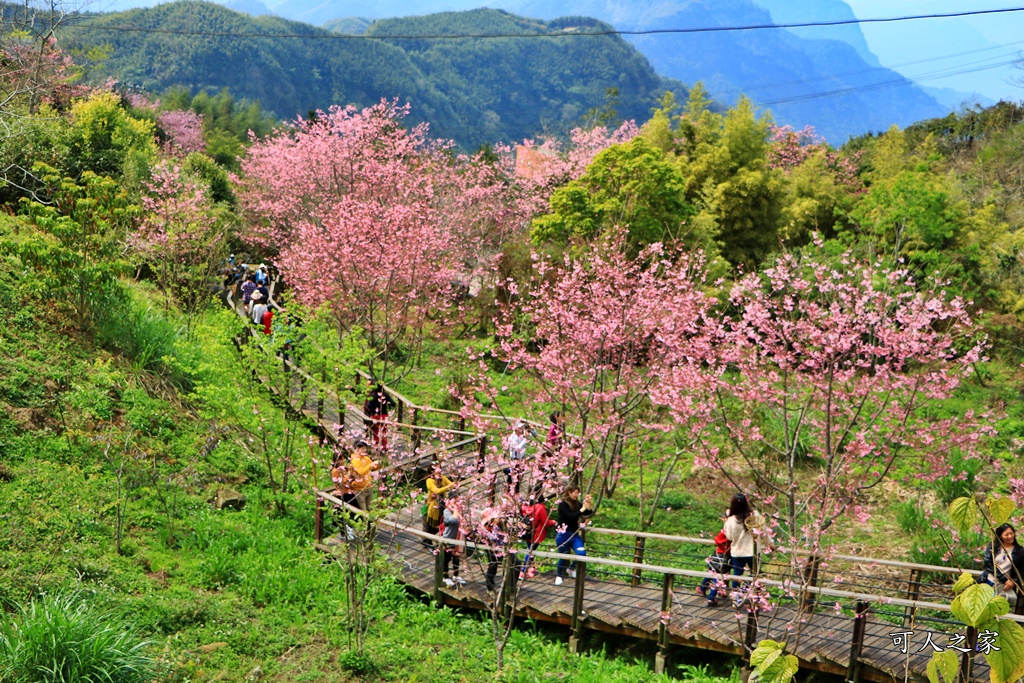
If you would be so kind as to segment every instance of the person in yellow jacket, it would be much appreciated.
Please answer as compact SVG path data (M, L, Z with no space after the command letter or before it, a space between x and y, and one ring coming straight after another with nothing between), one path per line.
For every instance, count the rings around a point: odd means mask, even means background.
M439 529L442 512L442 503L446 494L456 486L452 480L443 474L440 462L434 464L431 476L426 479L427 497L423 517L423 528L425 532L436 535ZM428 547L433 547L430 539L423 539L423 544Z
M379 464L368 456L368 449L365 443L357 443L351 454L345 482L347 488L347 492L353 496L353 504L360 509L365 511L369 511L373 490L373 472L379 468Z

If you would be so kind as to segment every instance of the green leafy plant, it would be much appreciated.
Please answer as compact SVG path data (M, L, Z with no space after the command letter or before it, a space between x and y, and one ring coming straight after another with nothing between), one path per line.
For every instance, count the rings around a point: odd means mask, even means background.
M156 661L145 652L149 644L138 636L133 629L117 622L112 614L94 610L76 593L48 595L19 609L13 616L5 615L0 624L0 680L10 683L34 683L38 681L105 681L109 683L133 683L153 680L157 674Z
M788 683L798 671L799 665L797 656L784 654L784 643L766 639L761 641L755 650L751 653L750 662L758 681L762 683Z
M952 588L956 596L950 606L952 614L967 626L997 634L992 647L983 652L991 671L991 683L1010 683L1024 676L1024 629L1015 621L998 618L1010 612L1009 602L1003 597L995 595L993 587L986 584L978 584L970 573L963 572ZM994 528L1006 522L1017 508L1010 498L991 497L987 499L983 510L974 497L955 498L949 506L950 519L961 533L968 533L983 520L989 527ZM947 650L933 653L926 670L930 683L952 683L956 680L958 664L956 654Z

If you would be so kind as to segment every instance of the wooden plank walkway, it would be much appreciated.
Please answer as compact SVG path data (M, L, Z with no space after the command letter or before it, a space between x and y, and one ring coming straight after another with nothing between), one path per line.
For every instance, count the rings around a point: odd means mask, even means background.
M665 642L676 645L746 655L750 644L768 638L787 642L787 652L799 657L801 669L812 669L842 675L849 674L855 620L847 613L836 612L822 604L816 611L798 611L794 605L779 605L760 615L745 608L733 608L724 596L720 607L708 608L704 597L693 590L699 578L677 574L669 614L663 621L662 586L653 583L626 581L608 571L614 567L588 563L589 576L582 580L582 628L657 641L664 622ZM889 598L878 596L874 608L866 611L858 677L883 683L896 679L926 681L925 668L932 651L917 652L926 632L920 624L915 631L921 638L912 639L905 655L895 646L891 634L906 631L892 612L886 615L884 607ZM435 587L436 557L434 549L425 547L419 532L418 505L391 514L378 539L407 585L423 594L438 597ZM567 578L561 586L554 586L553 564L542 559L537 576L526 579L517 592L515 610L517 616L569 626L573 622L575 581ZM296 367L291 379L289 402L327 434L337 436L339 423L347 431L362 433L365 417L358 407L343 402L335 392L325 391L321 405L313 379ZM484 584L486 561L479 552L474 558L462 558L465 585L439 589L444 605L475 610L484 610L491 600ZM396 428L388 435L395 445L391 466L409 468L419 459L411 439ZM972 679L980 681L989 678L984 658L973 659ZM472 438L453 450L454 457L469 458L477 453ZM463 484L480 494L486 477L477 475ZM619 563L629 570L642 567L646 578L657 567ZM228 294L224 302L245 317ZM945 644L947 638L936 635L938 644ZM934 631L946 630L936 621ZM495 475L494 465L486 475ZM293 403L300 396L302 405Z
M728 605L708 609L705 598L694 591L695 582L688 582L674 590L671 614L667 627L671 644L744 655L748 619L754 626L752 643L766 638L788 641L787 652L798 656L801 667L845 676L849 668L854 619L820 606L814 613L800 613L792 606L776 606L770 613L751 615L746 608L736 609ZM583 628L656 641L661 620L661 586L647 582L636 586L618 578L586 578L584 582L583 610L586 614ZM912 639L907 654L902 654L889 634L905 630L868 611L861 657L860 679L889 683L893 678L926 682L925 668L932 651L915 652L924 642L923 630L919 639ZM569 626L573 611L574 579L568 579L560 586L554 586L554 568L550 565L525 582L517 594L516 616ZM378 541L392 559L404 583L428 597L434 594L435 553L421 543L422 537L402 530L381 532ZM485 587L486 559L475 557L463 558L461 574L467 584L441 590L445 606L484 611L492 599ZM973 661L972 680L988 680L988 669L982 657ZM936 644L946 644L945 635L940 641L936 632ZM410 522L408 510L400 516ZM797 624L800 634L793 635Z

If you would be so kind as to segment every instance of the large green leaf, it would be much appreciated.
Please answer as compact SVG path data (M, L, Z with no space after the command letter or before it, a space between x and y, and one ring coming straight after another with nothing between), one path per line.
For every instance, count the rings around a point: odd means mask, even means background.
M951 610L956 617L969 626L977 627L983 621L987 621L991 616L989 606L994 596L994 591L992 587L986 584L976 584L969 587L953 600L951 604Z
M985 501L989 511L990 523L994 528L1006 522L1015 510L1016 506L1011 499L1004 497L990 497Z
M954 584L952 588L954 594L958 594L970 586L975 585L975 581L972 574L965 572L963 572Z
M955 499L949 506L948 510L952 521L954 525L962 534L968 534L977 523L978 509L975 500L972 495L971 497L963 497Z
M990 677L991 683L1010 683L1024 677L1024 629L1016 622L1008 620L993 620L986 623L980 631L988 630L999 633L994 642L995 646L985 655L990 668Z
M799 661L797 657L793 655L787 655L784 659L782 669L778 676L775 677L774 683L789 683L799 670Z
M959 665L959 661L956 651L952 650L934 651L927 665L926 672L930 683L954 683L957 677Z
M769 652L768 652L759 665L755 667L755 671L759 674L759 679L764 680L771 677L764 675L783 654L781 650L774 650Z
M751 653L750 664L751 668L758 668L772 652L779 652L783 649L784 645L776 641L766 639L759 642L757 648Z

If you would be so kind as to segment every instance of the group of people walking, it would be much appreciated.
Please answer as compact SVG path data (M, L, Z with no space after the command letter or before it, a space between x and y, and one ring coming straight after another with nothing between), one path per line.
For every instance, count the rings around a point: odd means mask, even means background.
M587 555L581 531L594 513L589 494L581 499L580 486L570 484L563 490L557 506L557 519L550 516L542 485L534 487L524 501L512 492L505 506L490 506L483 511L476 528L467 528L466 512L458 491L458 481L454 473L446 472L443 464L437 461L426 481L427 498L422 508L423 530L427 533L452 541L472 540L483 546L487 555L485 578L488 590L495 590L497 572L503 556L511 550L511 540L518 537L523 544L513 570L515 577L521 580L535 576L534 554L547 538L549 530L554 528L557 553ZM444 553L443 580L448 587L464 584L465 580L460 576L461 560L465 551L464 544L444 544L437 550ZM575 577L574 562L564 559L557 563L555 585L561 585L566 577ZM423 538L422 544L433 551L434 543L428 538Z

